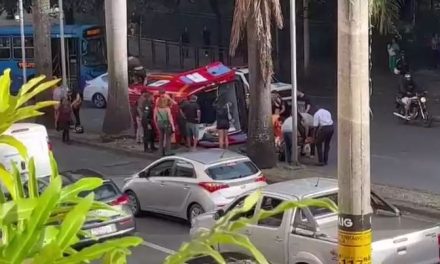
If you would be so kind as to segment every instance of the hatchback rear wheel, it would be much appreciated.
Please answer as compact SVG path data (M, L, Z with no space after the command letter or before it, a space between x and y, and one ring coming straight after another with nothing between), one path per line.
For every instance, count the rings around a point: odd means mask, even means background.
M127 191L126 193L129 199L130 203L130 207L132 212L134 216L140 216L141 212L142 213L139 201L135 193L131 191Z
M188 220L190 224L192 224L192 220L196 217L204 213L205 211L202 206L196 203L194 203L189 207L188 214Z

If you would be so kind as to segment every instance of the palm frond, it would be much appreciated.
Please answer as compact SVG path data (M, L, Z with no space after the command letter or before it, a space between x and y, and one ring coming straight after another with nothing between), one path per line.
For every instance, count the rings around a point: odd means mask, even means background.
M281 10L280 0L236 0L235 5L233 24L231 34L230 55L234 56L239 43L245 30L247 23L253 23L255 26L255 32L248 32L248 34L255 34L255 38L260 55L259 59L260 63L260 68L262 76L265 81L269 80L273 74L272 49L272 20L274 20L277 28L281 29L283 26L283 18Z
M395 28L396 23L399 19L399 13L403 3L402 0L370 0L370 12L371 20L373 25L378 28L379 32L382 34L394 33L396 30L396 26Z

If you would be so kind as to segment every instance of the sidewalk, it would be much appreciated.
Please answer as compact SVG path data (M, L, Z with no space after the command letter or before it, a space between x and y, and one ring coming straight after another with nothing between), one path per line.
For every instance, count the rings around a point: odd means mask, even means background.
M372 189L379 194L405 211L416 214L419 214L435 218L440 218L440 195L423 192L416 190L410 190L391 186L372 184ZM93 134L89 133L79 134L72 133L71 138L74 143L82 145L120 153L131 156L154 160L160 157L158 153L144 153L142 145L137 144L133 138L123 138L108 142L104 142L99 134ZM293 168L281 163L276 167L272 169L262 170L270 183L280 182L294 179L307 178L337 178L337 172L335 168L318 167L303 165L301 167ZM53 139L60 139L60 134L54 130L48 130L49 136ZM180 147L173 150L176 153L186 152L186 147ZM231 150L239 152L241 146L232 146Z

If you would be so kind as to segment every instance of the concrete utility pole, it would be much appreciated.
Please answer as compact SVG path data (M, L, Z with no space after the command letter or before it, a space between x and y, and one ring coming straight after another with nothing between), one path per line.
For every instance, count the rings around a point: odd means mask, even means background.
M291 76L292 88L291 95L292 95L291 99L292 125L292 159L293 165L297 166L299 164L298 157L298 134L297 121L298 123L297 116L297 59L296 36L296 0L290 0L290 26L291 48Z
M27 73L26 54L25 43L24 24L24 19L23 4L23 0L19 0L18 4L19 6L19 14L20 30L21 42L22 62L22 73L23 83L24 85L27 81Z
M304 43L303 48L304 54L304 73L307 77L309 73L310 55L310 42L309 13L309 0L303 0L303 32Z
M338 147L339 211L339 263L356 263L371 264L371 215L372 211L370 199L370 147L369 80L369 1L363 0L338 0Z
M60 38L61 60L62 78L62 82L64 89L69 89L67 81L66 60L65 38L64 33L64 17L63 0L58 0L59 10Z
M106 40L107 38L107 53L109 80L109 86L107 107L103 125L103 132L108 135L118 135L126 131L131 128L131 119L130 108L128 98L128 85L127 32L127 7L126 0L105 0Z

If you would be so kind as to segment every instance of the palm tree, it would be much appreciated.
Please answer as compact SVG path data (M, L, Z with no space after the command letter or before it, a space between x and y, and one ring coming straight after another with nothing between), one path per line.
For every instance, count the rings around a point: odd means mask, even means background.
M129 102L127 84L128 86L127 34L127 25L126 4L126 0L106 0L105 3L107 38L108 47L107 51L109 80L108 102L103 124L103 132L107 135L118 135L130 129L131 125L131 119Z
M249 123L248 135L247 152L249 156L256 164L262 168L268 168L276 166L276 158L274 146L274 137L271 110L271 97L270 84L273 73L272 50L272 18L275 22L275 26L280 29L283 27L283 23L280 4L280 0L236 0L235 4L234 17L231 36L230 52L233 57L240 40L244 34L245 30L247 31L248 55L248 60L250 75L250 83L251 91L250 96L249 119L255 121Z
M35 59L36 71L38 75L45 75L48 79L52 79L52 58L51 35L51 27L47 8L50 6L50 0L32 0L33 12L33 17L34 31L34 46L39 48L35 48ZM49 128L54 128L54 115L53 108L48 108L43 110L46 114L38 118L38 122L43 124ZM45 101L53 99L51 91L46 91L37 96L37 101Z

